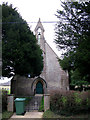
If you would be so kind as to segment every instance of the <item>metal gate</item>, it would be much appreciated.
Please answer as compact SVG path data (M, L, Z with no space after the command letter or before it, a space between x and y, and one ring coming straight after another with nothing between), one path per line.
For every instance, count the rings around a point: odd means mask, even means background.
M30 102L26 105L25 110L27 112L34 111L38 111L41 103L42 98L42 94L41 96L33 96L33 97Z

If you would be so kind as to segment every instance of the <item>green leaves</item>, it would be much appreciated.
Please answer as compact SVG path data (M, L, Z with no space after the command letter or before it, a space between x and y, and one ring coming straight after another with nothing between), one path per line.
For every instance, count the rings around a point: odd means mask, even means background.
M56 15L59 19L59 21L56 26L56 37L55 41L57 45L60 49L62 49L66 51L63 55L63 60L60 60L60 64L64 70L68 70L69 72L70 79L76 81L76 78L74 77L77 77L77 81L79 81L75 83L80 83L80 81L84 81L86 80L86 81L90 83L89 81L90 77L90 70L89 72L90 64L90 39L89 41L90 35L90 14L90 2L62 2L63 11L58 10ZM73 78L71 75L71 71L73 71ZM78 72L75 71L79 70L78 71ZM81 83L84 84L84 82Z
M29 74L32 76L30 77L38 76L41 72L43 68L43 61L42 52L40 48L37 44L37 42L36 38L30 30L30 29L25 20L23 20L21 16L19 14L16 9L11 6L13 5L8 6L8 4L2 4L2 24L3 22L2 31L2 36L3 34L2 43L2 52L3 60L2 58L3 64L3 72L2 70L3 75L8 77L12 76L11 72L13 72L20 75L27 76Z

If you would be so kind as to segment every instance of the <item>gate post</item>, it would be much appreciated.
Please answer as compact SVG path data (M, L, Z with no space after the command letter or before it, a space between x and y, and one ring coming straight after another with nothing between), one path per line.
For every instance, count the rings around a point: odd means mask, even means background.
M48 110L49 108L50 110L50 94L44 94L44 111Z
M13 112L14 110L14 96L15 95L11 94L7 96L7 111L9 111Z

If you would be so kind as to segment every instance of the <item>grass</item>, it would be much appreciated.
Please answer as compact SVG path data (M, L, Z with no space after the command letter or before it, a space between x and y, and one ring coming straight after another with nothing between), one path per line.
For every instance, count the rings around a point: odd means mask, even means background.
M9 119L13 114L13 112L4 111L2 114L2 120L5 119Z
M90 118L90 113L80 114L75 115L71 116L65 116L56 114L50 110L48 110L44 112L43 117L44 118L63 118L63 120L64 120L65 117L65 120L69 119L70 118L75 118L73 119L77 118L81 118L81 120L84 120L86 118Z
M43 117L44 118L59 118L60 116L49 110L48 110L44 112Z
M39 112L45 111L44 110L44 97L43 95L41 102L41 104L39 108Z

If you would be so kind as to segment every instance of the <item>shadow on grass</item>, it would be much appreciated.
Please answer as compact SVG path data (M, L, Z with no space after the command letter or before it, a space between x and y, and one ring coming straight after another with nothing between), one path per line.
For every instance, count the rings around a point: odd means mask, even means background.
M68 116L64 115L61 115L51 111L52 110L47 110L45 113L44 111L43 118L64 118L62 119L66 118L64 119L66 120L70 118L74 119L72 118L76 119L75 118L77 119L80 118L82 120L90 118L90 112L82 113Z
M2 119L0 120L9 119L13 114L13 112L4 111L3 113L2 111Z

